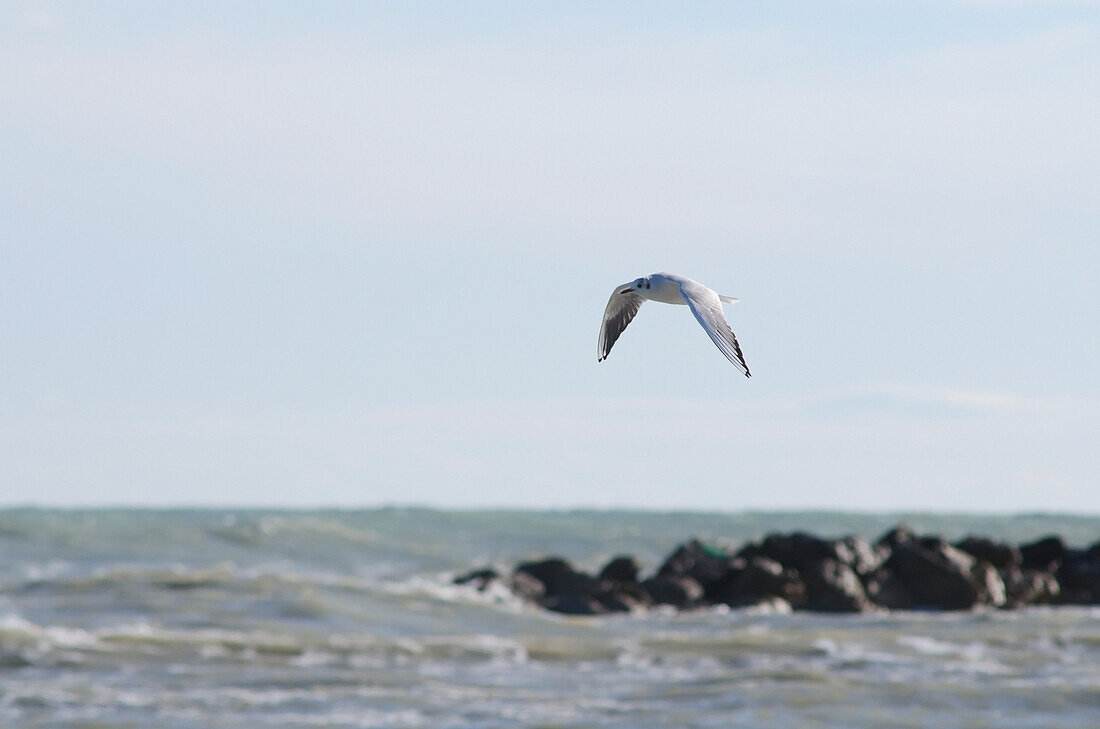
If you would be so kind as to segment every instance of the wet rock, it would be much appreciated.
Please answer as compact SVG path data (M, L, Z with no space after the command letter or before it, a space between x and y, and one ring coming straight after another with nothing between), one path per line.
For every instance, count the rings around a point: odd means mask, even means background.
M878 569L890 555L890 548L884 545L873 546L861 537L849 536L842 539L838 544L838 553L840 557L840 562L849 566L861 577L868 575Z
M1007 600L1007 593L1005 584L999 571L991 564L983 560L977 560L970 574L978 589L980 603L997 607L1005 606Z
M851 566L833 559L823 559L801 572L805 586L806 598L805 608L812 611L829 612L862 612L870 609L871 605L863 585L859 577Z
M652 607L653 603L648 593L639 584L635 584L632 589L610 589L599 595L599 601L607 612L631 612L640 611L646 608Z
M999 579L995 570L980 569L978 560L939 539L912 539L899 543L894 547L886 565L903 584L917 607L951 610L965 610L980 604L994 604L999 598L1003 604L1003 582L999 591L990 592L990 584Z
M550 558L542 561L524 563L518 566L515 575L525 575L539 582L543 588L543 594L538 599L538 603L547 609L568 614L594 614L607 611L600 599L605 591L598 580L593 576L576 570L566 560L559 558Z
M940 537L919 535L903 524L883 534L873 545L855 536L827 540L804 532L769 534L762 540L744 545L735 555L693 539L676 547L654 576L639 582L640 565L631 555L617 555L595 576L578 570L560 556L521 564L505 578L490 566L455 577L453 583L471 585L482 591L498 580L523 600L566 614L590 615L641 610L654 605L670 605L683 610L719 603L740 608L781 604L789 609L854 613L877 608L963 610L979 605L1014 607L1041 604L1100 604L1100 541L1085 549L1069 549L1060 536L1050 536L1019 547L988 537L970 535L952 545Z
M907 525L901 524L891 529L882 535L876 540L875 545L879 547L883 547L891 551L900 544L906 542L916 539L918 535Z
M698 540L694 539L676 548L658 570L658 576L688 576L704 587L708 584L722 578L731 565L732 557L721 549L706 546Z
M999 570L1005 570L1022 567L1023 561L1022 555L1019 547L990 538L971 535L956 543L955 547L980 560L987 562Z
M761 542L748 542L734 553L734 559L743 564L752 559L759 558L773 559L764 550Z
M535 601L546 609L567 614L597 614L609 612L627 612L653 603L648 592L635 582L601 579L577 570L562 558L551 558L543 561L522 563L517 569L514 578L522 576L538 583L542 588L542 594L538 595L535 589L530 594L536 594ZM637 574L636 562L632 573L625 561L613 560L611 573L626 578Z
M839 539L824 539L801 531L788 534L769 534L761 543L748 545L736 555L745 559L755 556L762 556L776 561L786 567L803 572L814 568L825 559L849 566L858 574L868 574L881 565L889 555L889 546L873 546L859 537L849 536Z
M471 585L480 591L484 591L489 583L499 579L500 575L495 569L487 567L471 571L462 575L458 576L453 579L452 583L456 585Z
M571 615L594 615L608 612L605 606L594 596L574 593L564 593L546 597L541 603L544 608L559 613Z
M721 577L708 583L703 589L703 601L708 604L716 604L739 605L744 592L741 587L743 576L748 565L746 558L738 557L730 561L726 570ZM768 559L754 556L749 559Z
M838 554L837 543L802 532L796 532L789 534L768 534L760 544L751 544L742 549L736 556L746 559L757 557L763 557L774 561L785 567L802 571L825 559L842 561L841 555Z
M635 558L631 556L619 556L612 559L601 571L598 577L600 581L624 584L634 584L638 582L638 575L640 571L640 566Z
M538 603L545 595L545 586L539 580L527 573L518 571L504 579L504 583L513 594L526 602L533 603Z
M527 574L542 583L547 596L569 592L595 592L598 588L598 581L591 576L583 573L577 572L571 564L562 558L553 557L535 562L526 562L519 565L515 571Z
M641 586L654 604L663 605L671 605L681 610L699 605L704 595L704 590L697 580L684 575L666 574L653 577L642 582Z
M865 578L865 587L868 598L876 605L891 610L906 610L916 608L917 602L907 586L892 570L882 567Z
M806 590L796 570L785 568L777 561L764 557L753 557L744 561L744 565L738 564L729 569L718 584L720 588L713 591L713 602L720 602L733 607L740 607L756 604L766 599L775 597L781 598L795 607L799 607L805 602Z
M1055 573L1061 588L1060 602L1066 604L1091 605L1100 604L1100 549L1094 547L1087 550L1068 550L1061 564Z
M637 580L637 564L635 561L632 575L625 571L610 570L610 574L624 578L632 576L633 579L623 579L619 580L603 578L609 572L605 569L601 574L600 584L602 591L599 596L601 603L611 612L622 612L633 611L652 606L653 601L649 593Z
M682 609L696 606L700 604L703 596L703 587L694 579L684 575L658 575L642 582L642 587L649 595L654 604L663 605L669 605Z
M1061 590L1057 579L1050 572L1028 569L1013 568L1002 572L1005 585L1007 598L1006 605L1010 607L1020 607L1030 605L1039 605L1050 604L1058 601Z
M601 571L598 577L601 590L599 600L609 612L622 612L633 611L651 606L653 602L649 594L638 581L640 565L634 557L627 555L621 555L608 562Z
M1065 559L1068 549L1066 544L1062 537L1054 535L1045 537L1025 545L1021 545L1020 550L1022 558L1022 566L1027 569L1032 569L1052 571Z

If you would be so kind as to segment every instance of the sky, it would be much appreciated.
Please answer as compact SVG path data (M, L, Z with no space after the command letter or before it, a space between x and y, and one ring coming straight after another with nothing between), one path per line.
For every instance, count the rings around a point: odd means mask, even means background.
M452 2L0 2L0 505L209 505L623 508L706 510L824 509L1100 513L1100 299L1100 2L1047 0L836 3ZM615 285L661 270L684 274L742 302L725 307L754 377L732 368L683 308L648 303L602 364L595 357L601 313Z

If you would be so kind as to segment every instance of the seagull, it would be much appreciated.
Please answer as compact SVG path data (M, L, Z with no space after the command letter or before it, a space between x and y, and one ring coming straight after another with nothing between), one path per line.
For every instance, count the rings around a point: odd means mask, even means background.
M645 300L688 306L699 323L722 353L749 378L751 375L737 340L723 313L722 302L735 303L738 299L722 295L694 280L678 275L667 273L656 273L616 287L609 300L604 313L598 343L598 361L605 360L614 344L637 313Z

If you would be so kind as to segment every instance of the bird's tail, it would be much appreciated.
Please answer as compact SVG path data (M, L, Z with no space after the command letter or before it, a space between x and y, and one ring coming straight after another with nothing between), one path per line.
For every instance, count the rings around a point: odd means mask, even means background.
M741 299L734 297L730 297L722 295L719 295L720 300L727 303L736 303Z

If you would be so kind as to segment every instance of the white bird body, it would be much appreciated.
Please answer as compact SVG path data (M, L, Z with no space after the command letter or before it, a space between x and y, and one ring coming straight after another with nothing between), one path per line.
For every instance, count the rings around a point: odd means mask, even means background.
M598 345L598 358L601 362L606 358L615 342L646 300L678 305L687 305L699 323L722 353L749 378L751 376L737 340L724 315L722 301L733 303L739 299L722 295L692 279L670 273L656 273L616 287L607 305L602 322Z

